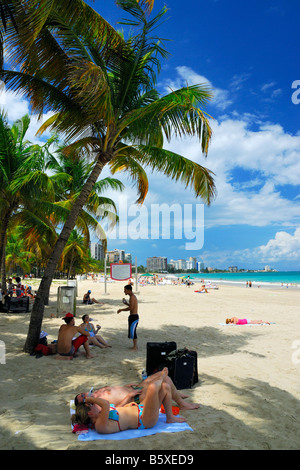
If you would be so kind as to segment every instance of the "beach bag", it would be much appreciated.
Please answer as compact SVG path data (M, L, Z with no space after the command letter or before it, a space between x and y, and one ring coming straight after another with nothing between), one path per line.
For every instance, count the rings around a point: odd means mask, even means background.
M43 344L39 344L35 347L34 352L36 353L41 356L41 355L45 355L45 356L53 354L52 353L52 349L49 347Z
M146 371L148 376L162 369L165 361L166 356L172 351L176 350L177 346L176 341L172 341L168 342L147 342L146 349Z

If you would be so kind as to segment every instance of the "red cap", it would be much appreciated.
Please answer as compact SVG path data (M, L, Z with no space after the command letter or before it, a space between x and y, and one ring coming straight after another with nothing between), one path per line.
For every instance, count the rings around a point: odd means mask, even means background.
M69 312L65 315L66 316L62 318L64 319L68 318L72 318L75 316Z

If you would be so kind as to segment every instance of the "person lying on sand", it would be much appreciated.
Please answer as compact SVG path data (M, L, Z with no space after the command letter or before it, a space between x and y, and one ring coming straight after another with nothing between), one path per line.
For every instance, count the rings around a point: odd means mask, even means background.
M164 380L168 373L168 369L164 368L148 386L144 402L139 404L131 403L124 406L117 406L110 404L110 402L102 398L90 397L85 398L83 402L77 405L75 414L72 418L73 424L86 425L92 424L97 432L103 434L115 433L130 429L145 429L153 427L157 423L161 405L163 404L165 410L167 423L182 422L186 421L185 418L173 415L172 410L172 399L170 386Z
M270 322L259 320L241 319L236 318L238 317L234 317L226 319L226 324L234 324L238 325L251 324L270 324Z
M140 403L145 399L147 390L150 384L154 382L160 376L160 372L154 373L138 384L128 384L121 386L106 386L94 391L92 397L105 399L111 403L113 403L117 406L122 406L133 402ZM176 388L170 377L165 375L163 381L169 385L171 392L172 399L176 402L180 409L187 410L198 409L200 404L183 401L187 397L187 395L181 394ZM86 393L82 393L75 396L75 405L81 403L89 394L87 391Z
M79 348L82 344L84 346L87 359L95 357L91 355L87 339L90 333L75 325L74 315L68 312L63 319L66 324L61 326L59 330L57 345L57 351L60 356L56 358L72 359ZM73 339L77 332L81 334L75 339Z

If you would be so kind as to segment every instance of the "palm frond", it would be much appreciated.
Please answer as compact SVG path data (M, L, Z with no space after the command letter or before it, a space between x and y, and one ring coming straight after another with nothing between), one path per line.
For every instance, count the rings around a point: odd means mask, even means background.
M138 198L136 202L138 205L143 203L148 192L148 186L149 186L147 174L141 165L133 157L134 152L131 147L123 147L123 154L119 153L118 156L112 159L109 164L112 174L114 174L120 171L126 171L129 175L133 183L137 185L138 193ZM136 156L138 153L136 150Z
M138 148L140 156L136 157L141 164L149 168L152 172L156 171L165 175L173 180L182 182L186 188L189 187L193 188L196 197L200 197L209 205L215 196L216 192L213 176L213 172L202 166L180 155L165 149L160 149L153 147L140 145Z

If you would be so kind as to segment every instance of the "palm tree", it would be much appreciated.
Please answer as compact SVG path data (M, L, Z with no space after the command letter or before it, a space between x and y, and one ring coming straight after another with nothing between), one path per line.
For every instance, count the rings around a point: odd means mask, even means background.
M49 18L31 45L30 54L23 50L17 54L13 53L14 58L21 66L19 71L2 71L1 77L10 89L21 91L28 97L34 110L41 114L50 108L55 114L42 126L41 132L50 127L64 134L70 142L69 151L80 148L93 157L93 168L79 195L76 199L52 252L33 307L25 350L29 352L35 345L38 339L44 311L44 300L49 290L56 265L84 204L105 165L109 164L113 172L124 170L138 183L138 202L142 203L147 193L147 182L145 168L158 171L193 188L196 196L208 203L212 200L215 190L212 172L207 169L173 152L163 149L163 138L170 140L172 136L198 136L203 154L207 154L211 133L208 118L199 106L203 107L211 96L208 89L202 86L185 87L161 97L155 89L156 66L159 72L159 56L166 57L166 53L157 37L151 36L153 30L166 11L162 10L156 17L150 20L142 4L132 0L120 0L116 3L133 17L127 24L141 27L141 31L135 36L112 43L105 47L105 41L93 34L93 23L84 24L73 19L67 21L58 7Z
M26 249L24 241L20 236L18 229L12 233L8 237L7 241L6 256L6 268L8 272L12 274L17 272L18 268L25 272L29 272L31 269L31 261L34 261L34 255Z
M79 235L79 233L75 230L73 230L65 247L62 254L61 258L60 269L63 270L66 263L68 262L69 265L68 270L68 280L72 274L73 265L76 257L83 261L85 256L87 247L83 236Z
M45 197L54 200L54 194L51 184L51 180L44 170L45 155L49 153L49 147L53 142L52 138L47 141L45 145L34 145L26 140L26 134L28 130L30 122L30 118L27 114L18 120L10 127L4 114L0 114L0 230L0 260L2 271L1 275L3 287L6 283L5 264L6 243L8 228L13 224L20 225L26 221L33 225L39 222L39 229L42 230L42 226L51 233L53 231L43 216L43 212L39 213L39 209Z
M80 193L93 168L93 163L86 160L83 154L77 150L73 151L72 154L66 154L64 147L60 147L58 150L49 156L46 168L53 173L52 180L57 196L55 205L61 209L57 219L53 213L52 220L57 226L63 220L65 221L76 199ZM118 191L122 191L125 185L117 179L108 177L96 182L91 191L86 202L79 215L76 221L76 227L84 235L87 247L89 246L90 236L90 228L100 237L105 251L107 244L106 235L103 229L99 223L104 218L109 220L112 226L118 221L117 210L115 203L112 199L103 196L104 191L111 189Z

